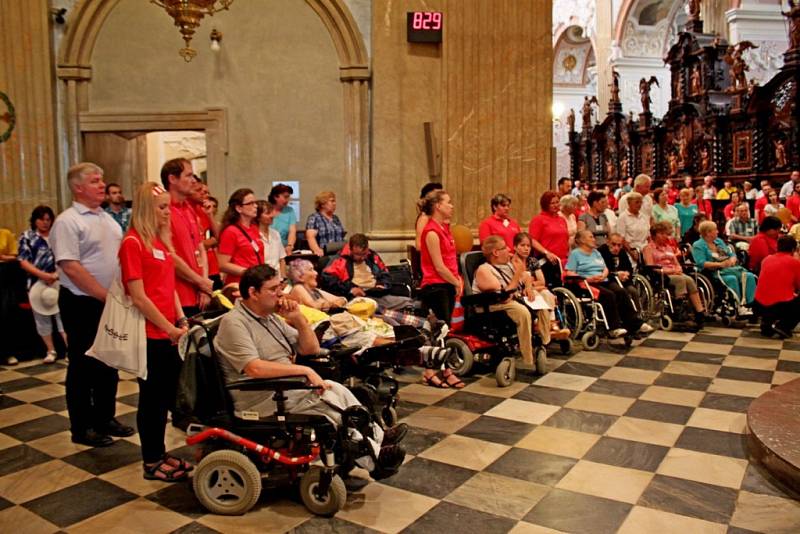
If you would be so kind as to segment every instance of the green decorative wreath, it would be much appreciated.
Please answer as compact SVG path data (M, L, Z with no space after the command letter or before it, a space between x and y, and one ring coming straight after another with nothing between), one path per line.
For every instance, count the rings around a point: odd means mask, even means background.
M15 126L16 120L15 110L11 101L7 95L0 90L0 99L4 102L7 109L5 113L0 114L0 121L5 121L8 125L5 131L0 132L0 144L8 140Z

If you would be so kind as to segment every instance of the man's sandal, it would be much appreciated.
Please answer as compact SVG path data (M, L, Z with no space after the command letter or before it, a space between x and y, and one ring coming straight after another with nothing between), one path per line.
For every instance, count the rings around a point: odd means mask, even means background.
M144 469L143 478L149 480L154 480L166 482L180 482L188 479L188 473L180 468L173 466L165 460L163 460L153 464L144 464L143 471Z

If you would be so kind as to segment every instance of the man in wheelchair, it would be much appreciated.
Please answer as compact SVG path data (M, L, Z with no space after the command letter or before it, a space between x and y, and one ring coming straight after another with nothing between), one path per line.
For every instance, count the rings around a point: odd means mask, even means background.
M520 350L525 364L532 365L534 361L532 343L532 319L531 310L514 297L520 297L531 296L531 276L521 259L515 256L512 261L510 250L502 237L493 235L486 238L481 247L487 262L479 266L475 273L472 285L473 293L480 293L506 291L512 294L504 301L490 306L490 311L504 311L516 325ZM539 323L539 334L544 345L549 344L551 328L549 310L543 310L538 316Z
M302 376L313 389L286 391L284 405L288 414L322 415L338 427L360 404L354 395L341 384L323 379L311 368L293 363L297 354L317 354L320 349L317 337L299 310L297 303L282 296L283 285L277 272L267 264L246 269L239 284L241 296L232 310L221 319L214 342L226 384L240 382L244 379L295 377ZM404 437L407 427L403 424L384 430L371 419L368 425L362 425L361 432L350 432L351 437L357 441L366 440L370 454L357 458L355 463L370 471L380 468L381 472L394 472L402 463L406 453L397 443ZM231 391L236 416L243 419L257 419L274 415L277 408L273 391L242 388Z

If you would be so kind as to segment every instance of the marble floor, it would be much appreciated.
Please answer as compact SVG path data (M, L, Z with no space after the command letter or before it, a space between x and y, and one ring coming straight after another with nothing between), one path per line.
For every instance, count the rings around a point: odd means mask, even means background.
M621 353L602 346L600 350L566 356L551 355L549 375L536 379L522 374L510 388L497 389L492 378L474 376L464 390L433 389L413 382L419 375L411 370L399 376L407 383L401 390L399 412L411 428L405 444L410 453L404 468L391 479L351 484L346 508L333 519L314 518L289 491L265 492L254 509L242 518L208 515L194 498L189 484L167 484L142 479L137 435L117 440L110 448L92 449L70 443L64 393L65 366L30 363L0 370L0 523L0 532L150 532L448 532L462 527L477 533L609 532L642 533L800 532L800 501L748 460L744 442L747 408L752 399L774 386L800 377L800 341L763 340L753 330L706 328L699 334L659 332ZM134 426L138 386L127 376L120 382L117 414L122 421ZM168 447L185 458L194 457L180 432L169 426Z

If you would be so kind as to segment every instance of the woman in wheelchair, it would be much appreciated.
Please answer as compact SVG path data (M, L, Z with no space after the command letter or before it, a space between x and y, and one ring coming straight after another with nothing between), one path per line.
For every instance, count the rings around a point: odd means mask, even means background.
M316 336L295 302L283 297L281 280L276 271L266 264L247 269L243 274L240 283L241 298L230 312L222 318L214 342L226 384L246 379L302 376L315 390L291 390L286 392L285 409L290 414L322 415L338 427L343 424L343 416L350 408L361 405L354 395L341 384L323 379L311 368L293 363L297 354L317 354L320 349ZM360 440L367 443L372 454L360 458L355 462L369 470L377 468L393 470L400 466L405 456L405 451L397 445L406 432L406 426L400 425L384 430L372 420ZM272 416L277 408L272 391L258 390L232 390L232 394L236 416L243 418L258 418Z
M644 323L638 316L635 308L626 290L617 284L609 280L609 271L601 254L597 251L595 237L590 231L582 230L576 234L576 247L570 254L566 267L566 277L580 277L585 282L591 284L591 288L600 292L596 297L599 301L605 315L608 326L609 337L616 338L638 332ZM585 293L585 284L580 283L574 291Z
M701 237L692 245L692 254L694 262L698 269L712 272L711 278L720 280L735 295L739 305L736 315L743 316L753 314L748 308L753 303L756 286L756 279L754 274L737 264L737 259L733 250L718 237L717 225L712 221L705 221L700 224L698 229Z
M669 281L668 286L674 291L675 299L682 299L687 296L695 312L695 322L698 329L702 328L705 311L697 286L693 278L684 273L679 258L681 254L677 248L673 239L674 229L669 222L663 221L653 225L651 229L651 241L643 250L644 263L647 268L661 272Z
M516 256L512 259L510 251L502 237L493 235L485 239L482 245L482 251L486 259L486 263L481 264L475 272L472 287L474 293L506 291L512 294L504 301L490 306L489 311L504 311L516 325L519 344L524 363L529 366L534 364L532 341L532 317L529 308L514 298L523 295L532 297L531 276L522 260ZM540 335L544 345L550 343L550 317L549 310L541 310L538 315Z

